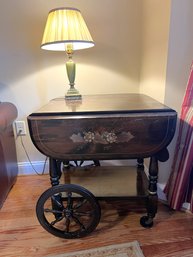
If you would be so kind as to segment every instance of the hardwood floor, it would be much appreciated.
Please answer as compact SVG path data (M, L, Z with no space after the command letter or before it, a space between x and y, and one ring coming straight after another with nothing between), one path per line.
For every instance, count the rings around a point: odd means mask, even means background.
M12 189L4 205L0 211L0 257L29 257L33 256L40 257L80 250L96 247L104 246L113 244L130 242L136 240L140 243L142 249L146 257L193 257L193 215L188 213L171 211L168 207L161 203L159 204L158 213L154 222L154 227L150 229L146 229L140 226L139 220L145 211L144 207L138 205L132 201L126 203L122 201L111 203L102 202L102 215L101 220L96 230L86 237L81 239L68 240L55 237L44 230L38 223L35 212L35 208L37 200L42 193L50 186L48 175L38 176L19 176L16 183ZM125 207L127 204L127 210Z

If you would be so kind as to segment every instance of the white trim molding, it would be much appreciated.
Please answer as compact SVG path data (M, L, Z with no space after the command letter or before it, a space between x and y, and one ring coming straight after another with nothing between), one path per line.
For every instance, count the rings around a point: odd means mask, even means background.
M33 175L39 173L37 174L42 174L44 167L45 161L32 161L34 162L29 163L31 162L19 162L18 165L18 175ZM46 162L45 171L45 172L43 173L48 174L49 167L48 166L48 162ZM35 171L36 169L36 173Z
M42 174L44 167L45 161L34 161L32 162L19 162L18 165L19 174L17 175L32 175L36 174L37 171L40 174ZM115 165L117 166L122 165L126 165L135 166L136 164L136 160L109 160L107 161L101 161L102 165L104 166ZM49 172L49 167L48 162L47 160L45 168L45 172L43 173L48 174ZM86 161L86 164L89 164L90 162L91 161ZM35 171L36 169L36 172Z

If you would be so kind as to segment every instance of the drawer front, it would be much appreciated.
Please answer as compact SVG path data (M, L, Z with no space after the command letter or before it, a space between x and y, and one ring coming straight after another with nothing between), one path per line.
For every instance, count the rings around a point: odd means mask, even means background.
M36 117L32 116L28 117L31 138L36 147L44 154L57 159L70 160L79 160L104 159L131 158L148 157L158 152L167 146L173 137L175 131L176 115L172 113L171 115L167 113L156 114L146 114L114 115L83 116L75 117L50 116L46 117L40 116Z

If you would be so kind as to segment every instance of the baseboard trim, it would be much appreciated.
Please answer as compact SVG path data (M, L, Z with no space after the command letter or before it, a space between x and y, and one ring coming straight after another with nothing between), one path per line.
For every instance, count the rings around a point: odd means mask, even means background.
M40 174L42 174L44 167L45 161L34 161L32 162L19 162L18 165L18 171L19 169L18 175L32 175L36 174L37 171ZM110 160L106 161L101 161L101 162L103 166L114 165L118 166L121 165L129 165L133 166L136 165L136 161L134 160ZM49 172L49 165L47 160L45 168L45 172L43 173L48 174ZM86 160L85 164L89 164L93 162L87 161ZM36 172L35 171L36 169Z
M29 163L31 162L19 162L18 165L18 175L34 175L38 173L38 174L42 174L43 172L45 161L32 161L34 162ZM46 162L45 171L45 172L43 173L48 174L49 167L48 166L48 162Z

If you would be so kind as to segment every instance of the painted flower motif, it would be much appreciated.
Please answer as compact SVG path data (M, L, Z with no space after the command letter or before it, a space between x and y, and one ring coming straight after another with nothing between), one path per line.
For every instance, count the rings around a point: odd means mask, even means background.
M106 140L108 143L115 143L117 141L117 137L115 133L111 132L110 133L106 132L103 134L103 136Z
M122 132L117 134L117 135L113 132L108 132L106 131L102 133L96 132L98 131L94 132L89 131L87 132L79 132L76 134L72 134L70 137L71 140L75 143L83 143L87 142L88 143L101 144L105 145L115 143L123 143L128 142L135 137L132 135L129 131L125 132L125 131Z
M85 141L91 143L89 142L93 142L95 138L95 134L92 132L84 132L84 139Z

